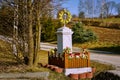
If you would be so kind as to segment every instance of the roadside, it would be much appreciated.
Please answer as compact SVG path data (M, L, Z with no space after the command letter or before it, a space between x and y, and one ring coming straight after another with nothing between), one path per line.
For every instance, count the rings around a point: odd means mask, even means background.
M111 72L116 74L120 76L120 61L119 63L120 59L120 55L114 55L112 54L113 55L107 54L111 52L100 51L94 50L89 50L91 55L90 56L91 60L97 61L102 63L109 64L110 64L116 67L116 70L112 70ZM41 43L41 50L45 50L48 51L52 48L56 48L57 46L57 45L46 43ZM11 42L11 39L10 38L6 38L6 37L0 35L0 39L4 40L8 42ZM73 48L73 52L80 52L80 48L74 47Z
M114 65L113 66L117 69L115 70L108 71L111 72L120 76L120 55L116 55L110 54L112 52L101 51L93 50L89 50L89 51L91 55L90 56L91 60L92 60L106 64ZM52 48L56 48L57 46L57 45L46 43L41 43L41 50L44 50L48 51ZM73 48L73 52L80 52L80 48L74 47Z

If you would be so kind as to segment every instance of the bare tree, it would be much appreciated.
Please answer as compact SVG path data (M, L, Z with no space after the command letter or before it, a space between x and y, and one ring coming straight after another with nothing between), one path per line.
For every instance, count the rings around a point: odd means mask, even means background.
M119 3L117 4L116 5L116 10L119 16L120 14L120 3Z
M112 14L112 12L115 7L115 2L113 1L109 1L107 2L108 1L104 2L102 6L103 12L104 17L107 17Z
M95 7L96 1L94 0L79 0L79 6L78 4L79 13L84 12L85 13L85 17L94 17L96 6Z
M53 15L50 13L56 8L54 7L59 7L61 3L64 0L4 0L3 3L11 7L16 11L15 14L17 16L14 16L15 25L14 28L15 28L14 33L16 33L17 34L15 39L19 39L17 41L18 44L20 44L16 50L21 49L20 51L22 52L24 56L22 56L26 58L25 59L30 67L36 67L38 64L39 58L40 54L39 56L40 46L41 30L42 26L40 20L44 13L45 14L48 16L49 16ZM27 52L26 50L26 46L28 50ZM27 44L28 46L25 45Z

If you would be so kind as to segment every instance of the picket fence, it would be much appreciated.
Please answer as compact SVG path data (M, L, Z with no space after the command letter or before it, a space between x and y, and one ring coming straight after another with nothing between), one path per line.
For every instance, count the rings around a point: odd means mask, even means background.
M89 52L84 55L87 55L87 58L85 59L80 57L78 58L76 57L70 58L70 55L68 53L62 54L64 55L56 54L51 54L49 51L48 54L48 64L53 65L54 65L58 66L62 68L77 68L90 67L90 53ZM81 53L73 53L76 54L83 54Z

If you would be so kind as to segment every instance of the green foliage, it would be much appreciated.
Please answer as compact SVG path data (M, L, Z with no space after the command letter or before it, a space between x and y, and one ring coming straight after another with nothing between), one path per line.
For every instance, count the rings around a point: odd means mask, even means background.
M55 21L50 18L45 18L43 19L42 20L42 34L41 32L42 36L41 34L41 40L44 41L52 41L56 40L56 33L55 32L57 31L58 27L61 27L61 24L57 21Z
M120 76L113 74L115 73L109 72L105 71L107 72L101 72L98 74L93 78L91 79L94 80L120 80Z
M75 23L77 24L73 25L72 30L74 31L73 38L73 42L82 43L96 40L97 38L97 37L90 29L86 29L82 26L85 26L81 23Z
M46 41L47 40L54 39L53 35L54 37L54 29L55 29L52 21L50 20L52 19L47 19L49 20L45 20L43 23L42 34L42 38L41 39Z

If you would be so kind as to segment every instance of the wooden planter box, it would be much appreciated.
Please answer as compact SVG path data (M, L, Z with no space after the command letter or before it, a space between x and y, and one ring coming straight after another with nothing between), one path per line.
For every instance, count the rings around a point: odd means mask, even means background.
M61 55L52 54L48 52L48 63L51 65L55 65L62 68L79 68L86 67L90 67L90 57L89 53L86 53L87 57L88 55L87 59L84 59L80 57L81 58L72 57L74 58L69 58L69 54L65 53L65 54L61 56ZM78 54L78 53L77 52L77 54ZM79 54L80 54L80 53L79 52Z

